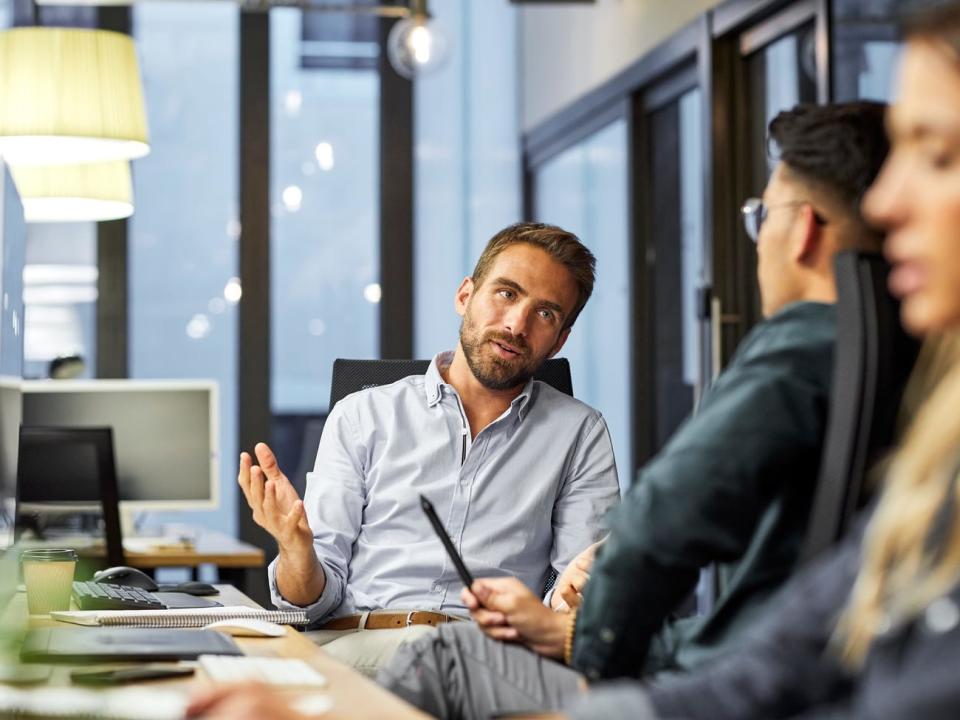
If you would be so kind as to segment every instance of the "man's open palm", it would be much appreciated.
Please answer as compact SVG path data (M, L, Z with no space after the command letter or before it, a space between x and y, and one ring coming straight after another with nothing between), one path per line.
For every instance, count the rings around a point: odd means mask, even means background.
M254 521L270 533L282 547L290 548L310 542L312 536L302 503L295 489L279 467L274 454L266 444L258 443L255 447L258 466L254 465L249 453L241 453L238 482L252 511Z

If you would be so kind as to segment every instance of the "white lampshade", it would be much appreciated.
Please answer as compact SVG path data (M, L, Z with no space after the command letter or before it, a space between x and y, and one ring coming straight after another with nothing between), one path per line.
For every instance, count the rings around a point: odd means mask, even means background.
M11 165L41 164L48 165L141 158L149 152L146 118L138 63L132 39L126 35L109 31L65 28L23 27L0 32L0 154Z
M114 220L128 217L133 214L132 185L129 161L115 161L106 163L53 166L21 165L11 167L11 172L23 205L25 218L28 223L41 222L70 222Z

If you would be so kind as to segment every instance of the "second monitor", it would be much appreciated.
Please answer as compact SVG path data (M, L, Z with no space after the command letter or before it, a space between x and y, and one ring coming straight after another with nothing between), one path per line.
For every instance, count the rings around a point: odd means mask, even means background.
M91 427L106 426L113 429L120 500L128 510L152 510L215 509L219 502L219 441L217 384L213 381L86 380L82 381L28 381L23 383L23 424L28 426Z

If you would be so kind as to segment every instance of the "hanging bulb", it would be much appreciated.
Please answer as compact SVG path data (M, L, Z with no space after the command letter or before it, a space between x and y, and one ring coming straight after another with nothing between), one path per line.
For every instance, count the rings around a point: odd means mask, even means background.
M391 64L398 74L409 79L414 79L433 72L442 67L447 55L447 37L436 21L426 12L426 2L414 1L411 16L395 23L388 37L388 54Z

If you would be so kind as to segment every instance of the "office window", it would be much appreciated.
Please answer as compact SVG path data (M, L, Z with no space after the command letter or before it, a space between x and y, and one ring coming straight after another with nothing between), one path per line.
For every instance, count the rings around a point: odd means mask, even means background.
M537 220L559 225L577 234L597 257L597 277L593 296L577 321L560 355L570 358L574 395L602 412L612 435L621 485L625 489L631 481L633 463L630 449L631 427L630 317L628 211L628 134L626 120L618 120L543 164L535 173L535 214Z
M24 270L24 378L49 378L51 361L59 357L80 356L84 367L80 377L91 378L96 376L96 360L97 260L96 223L43 223L27 225L26 264Z
M516 8L506 0L434 0L429 7L450 38L450 53L447 64L439 73L420 79L415 85L415 350L417 357L428 358L440 350L453 348L458 339L459 319L453 309L453 295L463 277L469 275L486 242L500 229L521 219L521 173L517 138L519 134L516 74Z
M133 163L136 211L129 224L129 369L133 378L214 378L220 385L220 420L221 507L216 512L192 512L176 518L233 534L236 528L237 402L237 303L240 292L237 262L239 233L237 200L238 14L236 6L214 0L185 3L174 0L136 4L133 9L133 24L140 55L152 148L149 156Z
M747 70L749 78L750 126L751 147L758 149L753 152L753 192L759 197L773 168L765 154L768 123L780 112L791 108L800 103L816 103L816 61L814 49L814 23L808 23L758 50L747 59Z
M832 53L832 70L834 85L834 96L837 101L848 101L858 99L869 99L883 101L892 100L894 90L893 84L901 50L896 21L897 3L893 0L837 0L831 4L832 19L831 26L833 42Z
M714 330L720 344L713 348L714 362L710 374L717 373L730 358L742 338L762 317L762 307L756 281L756 252L735 216L740 204L747 197L762 195L774 165L768 152L767 129L770 121L780 112L802 103L816 103L824 88L817 88L819 78L816 51L816 16L811 4L800 9L807 10L798 16L789 8L739 33L736 39L739 57L735 60L746 81L737 93L734 114L729 117L731 131L736 136L730 144L715 144L714 153L728 154L728 163L739 170L731 176L731 185L716 188L717 195L722 196L732 222L718 238L713 250L713 276L714 298L720 302Z
M305 39L299 10L282 8L271 11L271 191L272 241L271 250L272 408L275 415L326 413L334 358L374 358L378 356L380 286L379 281L379 78L374 67L331 68L328 61L317 66L309 59L321 43Z
M8 28L12 25L13 13L12 0L0 0L0 29Z

